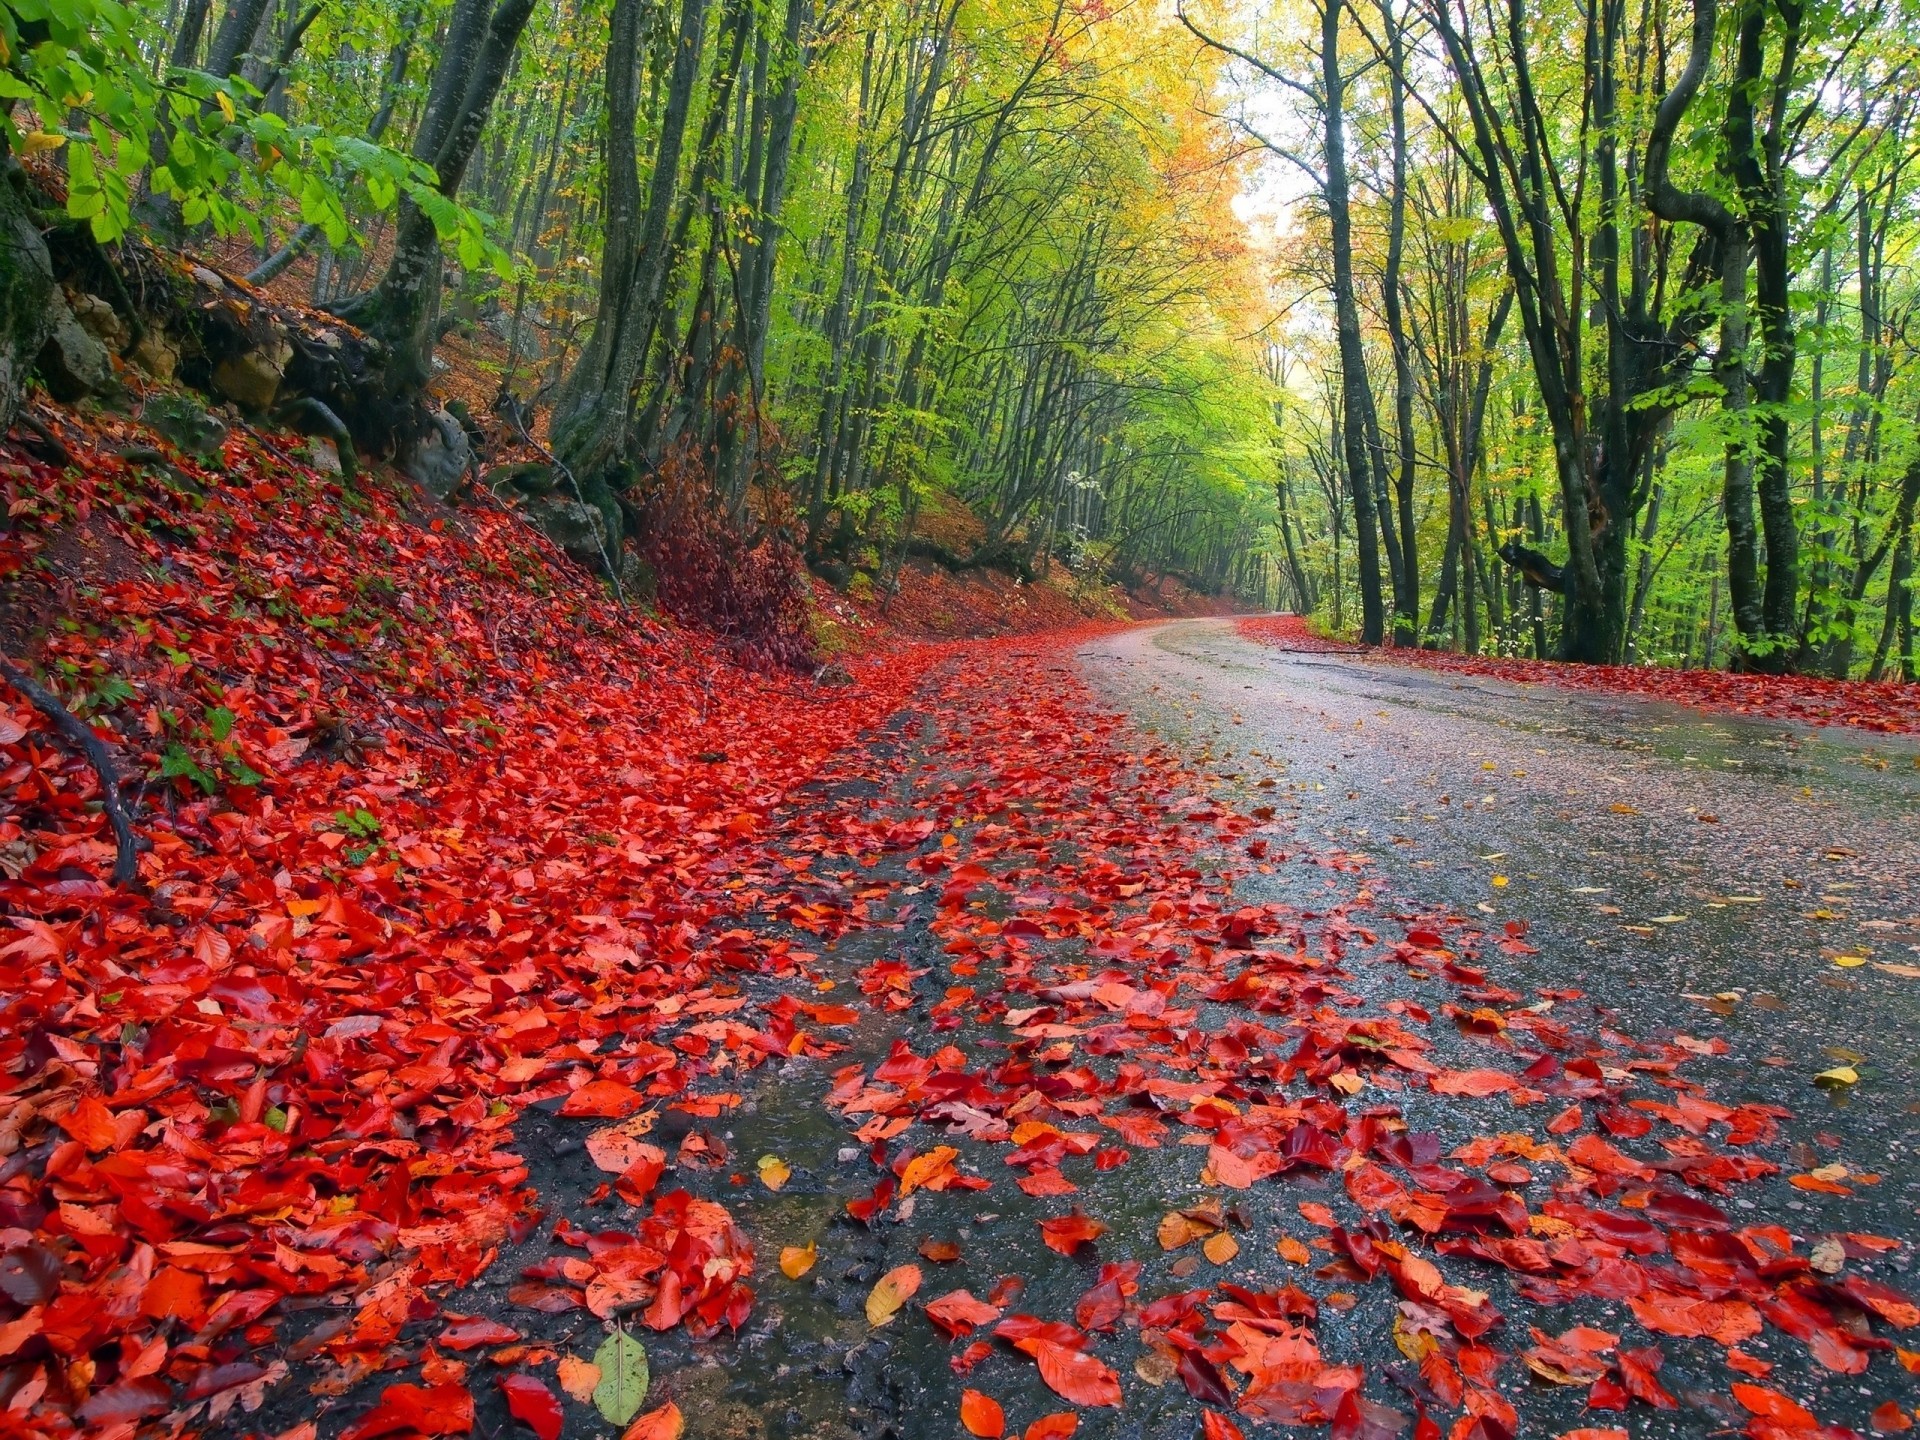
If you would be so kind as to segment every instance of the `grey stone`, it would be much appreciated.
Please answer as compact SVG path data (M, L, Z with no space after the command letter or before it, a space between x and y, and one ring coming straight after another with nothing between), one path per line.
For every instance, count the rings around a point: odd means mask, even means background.
M24 176L17 165L11 162L0 170L0 433L11 425L22 401L26 378L53 327L53 303L59 299L48 251L23 194Z
M604 569L603 551L606 538L605 520L596 508L554 494L528 500L523 508L529 520L556 542L572 560L585 567Z
M630 550L623 550L620 567L620 589L622 597L627 604L651 604L657 597L657 579L654 569L648 561Z
M38 354L38 369L50 393L61 402L70 403L105 388L113 377L107 349L81 326L63 299L57 297L53 330Z
M308 464L317 472L337 476L344 474L339 450L332 439L322 436L309 438L306 448Z
M458 420L443 408L430 414L428 431L409 451L404 467L412 479L436 499L448 501L463 488L475 461L470 441Z
M143 417L150 426L185 452L203 457L215 455L221 451L228 432L226 424L213 414L181 396L165 395L149 400Z

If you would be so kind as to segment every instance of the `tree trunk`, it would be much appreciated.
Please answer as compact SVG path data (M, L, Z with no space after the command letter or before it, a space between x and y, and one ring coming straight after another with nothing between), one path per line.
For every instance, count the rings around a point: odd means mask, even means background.
M1373 462L1364 419L1373 410L1369 377L1366 370L1352 271L1352 234L1344 128L1344 81L1339 58L1340 20L1344 0L1322 0L1321 48L1326 172L1325 195L1330 221L1336 327L1340 355L1343 445L1356 525L1360 572L1363 643L1376 646L1385 640Z

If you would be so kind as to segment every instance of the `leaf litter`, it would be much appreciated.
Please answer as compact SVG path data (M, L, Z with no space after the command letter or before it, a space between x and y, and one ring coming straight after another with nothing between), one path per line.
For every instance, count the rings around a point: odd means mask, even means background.
M1009 1186L1045 1206L1042 1262L1085 1273L1063 1314L1018 1311L1019 1277L954 1286L918 1306L919 1266L890 1269L866 1296L870 1324L926 1323L970 1381L955 1419L973 1434L1015 1432L984 1378L1029 1365L1024 1436L1070 1436L1081 1417L1033 1406L1037 1394L1095 1413L1176 1383L1208 1437L1267 1423L1485 1440L1527 1429L1521 1378L1624 1419L1682 1405L1759 1439L1845 1434L1756 1351L1801 1346L1811 1373L1906 1385L1871 1409L1877 1431L1911 1423L1910 1354L1889 1338L1920 1323L1896 1276L1905 1243L1838 1228L1813 1240L1735 1215L1741 1193L1782 1176L1781 1109L1720 1099L1686 1074L1716 1042L1630 1038L1578 991L1530 995L1499 978L1526 928L1396 912L1354 854L1299 854L1329 885L1313 906L1239 900L1235 881L1288 858L1286 831L1210 796L1178 757L1098 706L1065 663L1069 639L876 654L834 692L738 670L706 643L584 599L493 512L422 529L380 490L352 495L240 433L215 468L169 457L205 500L182 517L107 454L76 485L29 461L5 466L16 571L57 524L96 523L146 564L104 587L99 632L52 636L76 686L121 678L132 695L94 717L164 780L137 892L112 891L95 781L20 703L0 726L10 794L0 973L0 1402L22 1435L174 1433L233 1424L289 1382L336 1395L396 1363L417 1365L341 1431L351 1439L468 1433L483 1387L540 1439L614 1383L630 1440L682 1433L677 1402L647 1412L623 1329L587 1362L456 1307L502 1246L545 1233L553 1249L507 1292L519 1310L719 1337L754 1311L757 1243L725 1206L680 1187L688 1169L729 1163L702 1122L728 1113L744 1075L776 1059L829 1069L827 1099L873 1172L838 1224L863 1228ZM897 709L923 680L914 709L929 722L911 816L850 801L779 809L845 738ZM815 860L901 858L934 914L937 966L881 955L852 977L859 1004L821 998L830 968L812 946L890 925L899 896L821 882ZM543 1218L511 1139L530 1105L595 1125L586 1151L627 1218L614 1230ZM1147 1154L1188 1174L1187 1196L1123 1254L1099 1208ZM1373 1370L1340 1350L1327 1318L1366 1304L1406 1364ZM872 1016L895 1028L884 1060L834 1068L847 1028ZM1369 972L1387 971L1428 996L1369 1004ZM287 1344L287 1317L337 1297L338 1315ZM758 1169L772 1191L818 1159L793 1152ZM964 1249L928 1235L922 1258L967 1269ZM797 1282L822 1250L785 1248L778 1269ZM1816 1198L1872 1177L1803 1174ZM488 1353L494 1385L469 1374L463 1352ZM430 1316L437 1343L405 1349Z

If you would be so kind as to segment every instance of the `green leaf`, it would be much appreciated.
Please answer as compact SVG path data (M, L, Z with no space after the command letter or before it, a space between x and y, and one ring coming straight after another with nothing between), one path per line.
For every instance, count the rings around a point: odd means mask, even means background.
M596 1350L594 1362L600 1369L602 1378L593 1393L594 1402L603 1418L614 1426L625 1426L638 1414L645 1400L650 1382L648 1358L644 1346L623 1331L617 1331Z

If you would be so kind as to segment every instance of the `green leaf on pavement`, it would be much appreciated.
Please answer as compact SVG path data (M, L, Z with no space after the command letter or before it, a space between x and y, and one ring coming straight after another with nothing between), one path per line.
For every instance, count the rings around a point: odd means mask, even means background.
M648 1358L644 1346L623 1331L616 1331L595 1352L593 1363L600 1368L601 1378L593 1393L594 1403L605 1420L614 1426L625 1426L639 1413L649 1389L650 1377Z

